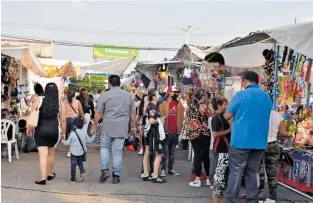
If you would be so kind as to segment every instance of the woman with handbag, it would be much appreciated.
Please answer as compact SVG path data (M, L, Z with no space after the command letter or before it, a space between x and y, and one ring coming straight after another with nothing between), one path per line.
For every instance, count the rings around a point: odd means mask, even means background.
M37 82L34 86L34 90L35 94L34 93L28 101L26 97L24 97L24 98L26 105L29 106L30 109L31 107L34 102L36 97L40 97L41 100L44 95L44 91L42 86L38 83ZM36 152L37 151L37 147L36 145L32 147L33 143L33 136L28 136L26 142L26 146L21 146L24 147L24 153L28 153L33 150L34 148Z
M80 101L75 98L75 93L72 91L68 91L67 94L67 100L64 101L65 112L66 122L66 133L67 137L65 138L68 138L69 134L70 134L73 127L73 123L77 118L81 117L85 123L85 116ZM67 155L67 157L70 158L70 146Z
M43 99L37 97L34 102L27 120L27 135L30 137L35 129L34 137L38 148L39 155L40 175L40 179L34 183L41 185L46 185L46 179L50 181L55 178L56 175L53 171L54 166L55 148L58 142L60 137L61 132L64 137L66 130L66 126L64 107L63 103L59 102L58 88L55 83L48 83L45 88L45 93ZM60 132L59 124L61 127L62 131Z

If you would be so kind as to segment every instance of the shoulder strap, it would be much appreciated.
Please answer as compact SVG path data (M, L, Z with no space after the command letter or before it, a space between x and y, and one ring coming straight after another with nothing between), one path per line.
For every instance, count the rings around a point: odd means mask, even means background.
M84 148L81 140L77 132L76 131L75 129L74 131L77 137L84 152L85 154L85 149Z
M218 113L217 115L221 123L221 131L224 131L225 130L224 125L224 124L220 115Z
M68 100L68 102L70 106L77 115L79 118L79 115L75 109L74 109L72 105Z
M224 136L222 137L227 146L228 150L230 150L230 145L228 139ZM222 130L226 130L224 128L224 125L220 115L218 113L218 116L222 126Z

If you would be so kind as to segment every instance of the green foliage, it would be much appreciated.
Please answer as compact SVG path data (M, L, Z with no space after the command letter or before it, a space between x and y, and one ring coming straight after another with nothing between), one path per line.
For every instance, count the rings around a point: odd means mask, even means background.
M78 93L81 88L87 88L90 93L95 92L99 89L101 89L106 90L107 82L108 82L108 78L107 76L95 75L89 75L91 76L86 75L82 80L77 80L74 78L70 78L71 83L69 85L69 89Z

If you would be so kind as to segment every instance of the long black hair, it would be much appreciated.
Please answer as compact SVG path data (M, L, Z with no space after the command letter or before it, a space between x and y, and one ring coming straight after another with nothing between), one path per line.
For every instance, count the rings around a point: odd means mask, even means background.
M44 97L40 110L40 117L43 118L57 119L59 112L59 101L58 88L56 84L54 83L48 83L45 88L45 92Z
M144 95L143 95L141 100L140 102L139 109L139 113L138 111L139 116L143 116L144 114L145 99L148 95L146 94Z
M67 95L67 99L70 104L72 103L73 99L75 96L75 92L71 91L68 91Z
M202 98L204 96L205 90L203 89L197 89L194 95L194 98L193 103L195 104L199 103L199 102Z
M42 85L41 85L38 83L37 82L34 86L35 95L36 94L40 96L43 96L44 95L44 91Z

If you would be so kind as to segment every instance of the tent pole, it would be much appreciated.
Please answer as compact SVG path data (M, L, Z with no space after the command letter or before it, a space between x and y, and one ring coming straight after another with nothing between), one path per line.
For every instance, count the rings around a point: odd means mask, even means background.
M309 109L310 105L310 97L312 93L311 92L311 78L310 80L311 75L312 61L312 59L310 58L306 61L308 61L308 65L307 70L306 79L305 77L307 84L307 88L306 103L306 108ZM312 114L312 118L313 120L313 116Z
M275 59L274 74L274 82L273 103L273 110L277 110L277 95L278 97L277 89L278 73L279 60L280 56L279 55L280 45L277 45L276 47L276 42L274 45L276 49Z

